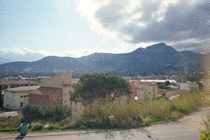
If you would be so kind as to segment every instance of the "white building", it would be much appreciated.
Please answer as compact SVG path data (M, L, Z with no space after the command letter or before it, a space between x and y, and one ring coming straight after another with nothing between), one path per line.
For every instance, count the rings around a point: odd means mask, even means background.
M28 103L28 93L31 91L36 89L40 87L41 86L24 86L26 87L21 87L11 88L4 90L4 94L3 107L9 109L20 109L22 107L26 106Z

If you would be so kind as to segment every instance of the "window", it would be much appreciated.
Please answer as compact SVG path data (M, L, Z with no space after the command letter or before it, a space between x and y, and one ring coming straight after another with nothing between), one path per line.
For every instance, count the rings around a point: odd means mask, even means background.
M56 101L55 97L54 100L55 101Z
M23 96L26 97L26 95Z
M72 106L72 102L71 101L70 106Z
M29 95L26 96L29 97Z
M24 96L19 96L22 98Z
M75 109L75 112L77 112L77 109Z
M66 96L66 93L65 94Z
M65 102L66 104L66 99Z
M61 96L60 99L61 101Z
M75 102L75 105L77 105L77 102Z

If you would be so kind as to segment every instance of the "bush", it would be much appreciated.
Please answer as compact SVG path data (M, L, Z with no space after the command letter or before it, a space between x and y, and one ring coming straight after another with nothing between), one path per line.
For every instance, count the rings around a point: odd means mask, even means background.
M70 108L67 106L60 105L56 105L52 108L51 109L51 118L53 116L54 121L58 121L59 122L63 120L68 117L70 117L72 112L71 108Z
M52 108L48 107L50 106L43 105L39 105L35 106L31 105L27 105L20 110L23 116L23 121L29 123L33 122L34 121L40 120L45 121L52 119L55 121L60 121L66 118L67 117L71 116L71 108L66 107L68 106L56 105Z
M50 125L46 128L49 130L55 129L59 129L60 128L58 124L48 124Z
M176 120L182 117L183 115L183 114L177 111L172 111L169 117L169 119L174 120Z
M62 120L59 124L59 126L63 126L62 127L69 124L71 122L67 120Z
M8 118L4 117L0 117L0 130L7 129L7 130L14 129L18 128L21 122L21 118L17 116L15 117Z
M201 95L194 93L189 93L188 95L184 95L179 98L176 98L173 100L172 101L176 110L186 115L187 114L196 110L197 110L200 105L201 107Z

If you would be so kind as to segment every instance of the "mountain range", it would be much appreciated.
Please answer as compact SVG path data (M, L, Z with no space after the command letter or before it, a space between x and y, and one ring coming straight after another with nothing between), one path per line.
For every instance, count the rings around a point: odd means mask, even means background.
M74 75L88 73L101 72L105 72L115 74L122 76L136 75L163 74L171 75L186 71L190 71L193 72L198 71L202 71L202 62L203 54L201 54L189 51L179 52L174 49L174 48L163 43L159 43L145 48L139 48L129 53L116 54L106 53L94 53L90 55L78 58L66 57L48 56L37 61L31 62L27 62L19 61L6 63L0 65L0 73L11 73L15 74L22 73L57 73L70 72Z

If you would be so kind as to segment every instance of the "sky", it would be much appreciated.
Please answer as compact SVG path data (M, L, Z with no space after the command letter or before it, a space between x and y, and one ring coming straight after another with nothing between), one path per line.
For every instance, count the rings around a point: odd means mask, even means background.
M14 53L22 56L29 54L48 56L68 56L77 58L91 54L96 52L101 53L128 53L140 47L146 47L158 43L163 42L179 51L189 50L201 53L210 51L210 3L206 0L0 0L0 54Z

